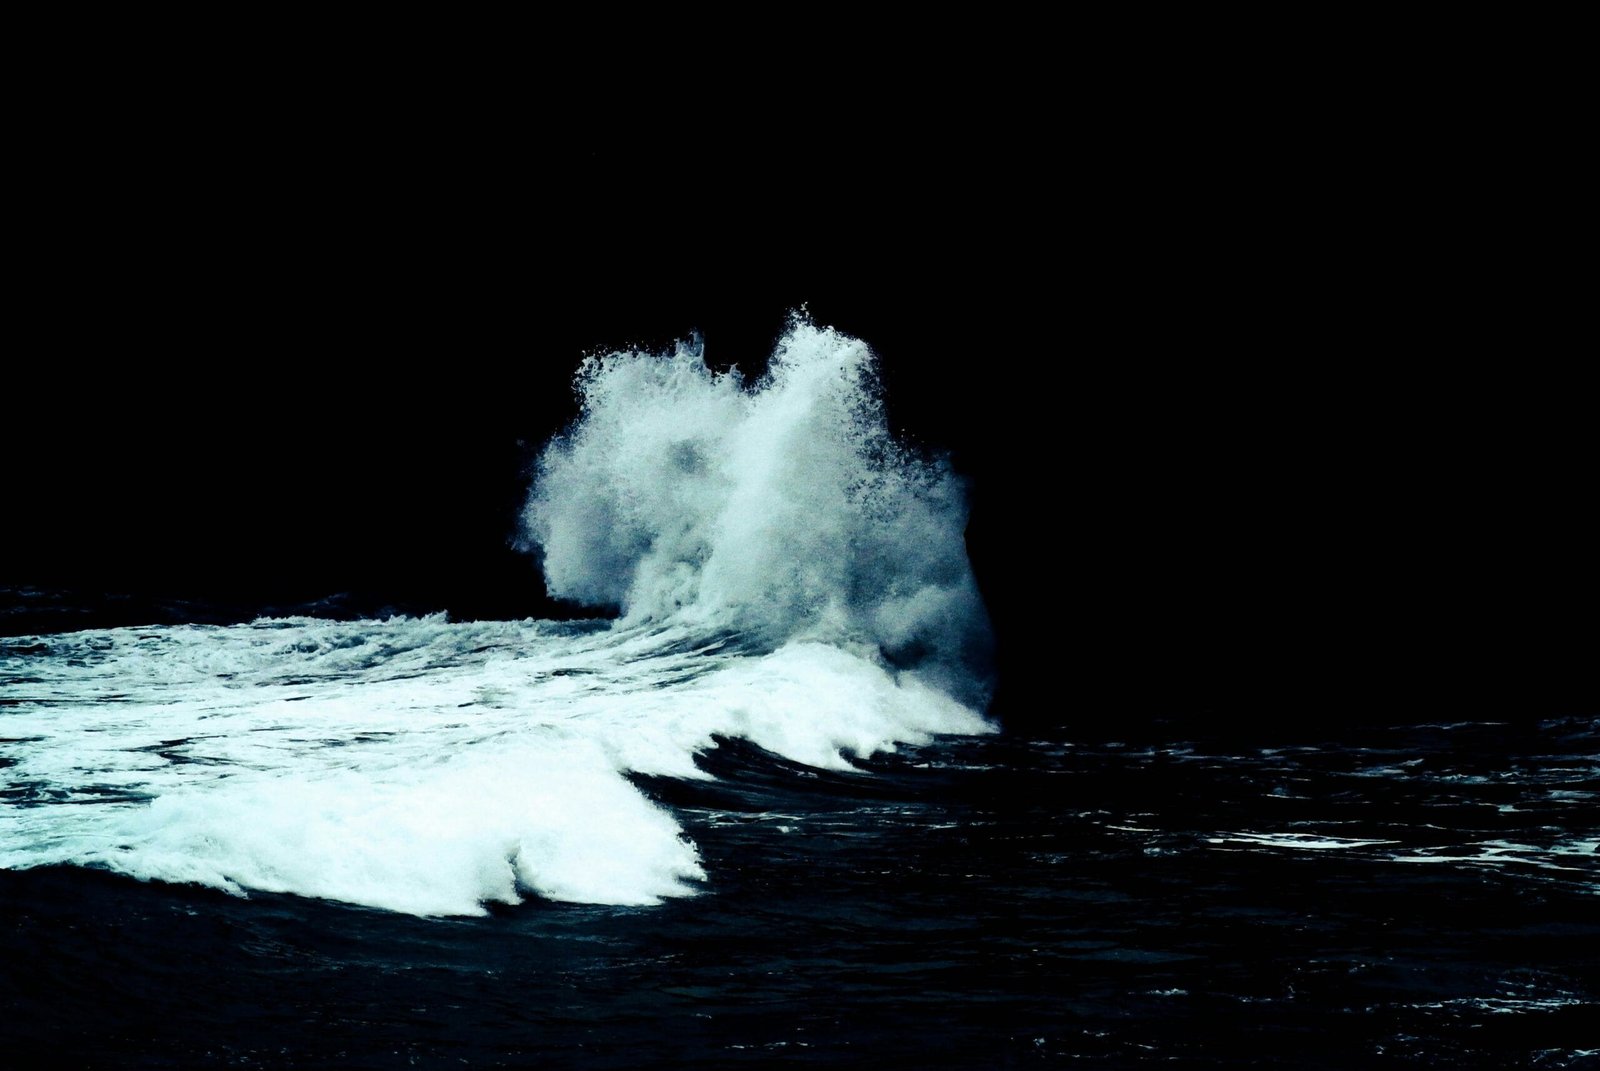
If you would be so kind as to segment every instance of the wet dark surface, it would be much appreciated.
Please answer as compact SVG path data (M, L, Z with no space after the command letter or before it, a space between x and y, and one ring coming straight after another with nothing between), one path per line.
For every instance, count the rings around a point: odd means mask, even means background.
M807 770L730 740L704 758L715 782L639 781L683 819L711 874L704 895L644 909L530 903L476 919L427 920L272 894L245 899L63 867L0 873L0 1006L11 1066L674 1067L811 1066L1587 1067L1599 1060L1600 948L1600 722L1571 718L1514 724L1459 723L1351 730L1338 739L1178 739L1178 725L1145 724L1127 740L1076 741L1071 732L939 741L868 762L861 774Z

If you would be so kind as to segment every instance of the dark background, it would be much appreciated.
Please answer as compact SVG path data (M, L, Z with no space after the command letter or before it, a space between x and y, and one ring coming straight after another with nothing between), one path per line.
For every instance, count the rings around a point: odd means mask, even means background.
M1117 728L1129 717L1184 716L1222 727L1268 718L1317 722L1488 711L1524 718L1595 710L1594 431L1580 371L1533 337L1505 337L1435 269L1464 240L1425 153L1407 139L1333 129L1315 117L1172 103L1137 120L896 137L805 131L757 146L576 137L557 146L440 125L428 139L335 117L312 124L232 114L226 122L116 112L55 132L28 166L3 403L5 628L12 633L184 617L223 620L314 601L333 614L445 609L458 616L551 614L533 559L509 547L532 456L575 412L569 377L583 353L703 334L711 362L758 370L793 307L868 341L880 355L892 422L911 441L949 453L973 491L969 547L1001 640L1003 718Z

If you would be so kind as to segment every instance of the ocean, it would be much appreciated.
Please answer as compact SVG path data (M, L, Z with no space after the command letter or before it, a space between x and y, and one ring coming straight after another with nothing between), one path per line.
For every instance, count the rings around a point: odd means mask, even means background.
M1600 717L1436 712L1343 724L1297 720L1292 695L1273 719L1079 716L1048 688L1049 666L1008 683L964 540L969 489L943 458L891 436L872 352L862 341L795 317L761 376L709 370L694 339L665 354L622 351L590 358L579 371L580 417L540 450L518 536L552 593L585 615L569 620L456 620L441 614L260 613L166 603L158 623L16 633L0 640L0 982L6 1065L68 1067L1142 1067L1581 1067L1599 1064ZM12 620L42 602L69 621L79 594L10 589ZM1027 652L1049 648L1056 622L1041 609ZM1003 683L1014 717L995 716L990 699Z

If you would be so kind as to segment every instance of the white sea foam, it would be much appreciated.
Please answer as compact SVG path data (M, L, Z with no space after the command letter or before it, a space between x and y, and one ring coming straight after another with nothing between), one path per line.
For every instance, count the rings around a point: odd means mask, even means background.
M648 799L625 774L706 777L694 761L720 735L744 738L794 761L824 768L938 733L983 733L988 625L963 552L961 491L942 465L906 454L888 437L874 390L870 352L860 343L797 320L759 383L710 374L690 347L663 358L621 353L589 362L581 374L585 416L544 454L527 512L527 536L538 548L553 592L621 609L615 626L527 621L450 623L441 616L344 623L305 619L85 632L0 644L0 761L7 806L0 810L0 867L89 864L148 879L303 894L416 914L471 914L526 895L603 904L649 904L714 883L674 816Z
M240 626L124 629L49 638L50 653L0 658L0 673L34 678L10 689L15 701L3 719L10 805L0 811L0 866L19 867L63 862L103 866L139 877L303 894L421 914L476 914L489 901L515 902L522 893L593 903L645 904L690 891L705 872L675 818L643 797L624 771L703 778L692 759L718 735L741 736L800 763L844 767L843 751L866 754L933 734L985 732L981 716L935 689L838 648L802 641L762 655L700 651L684 627L604 631L538 622L451 623L435 618L346 623L301 619Z

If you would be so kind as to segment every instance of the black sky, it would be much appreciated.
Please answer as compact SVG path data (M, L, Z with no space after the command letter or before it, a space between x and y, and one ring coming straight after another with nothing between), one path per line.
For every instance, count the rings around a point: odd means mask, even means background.
M1005 701L1016 716L1070 721L1190 710L1226 718L1514 705L1522 712L1593 707L1597 577L1587 516L1596 439L1570 373L1530 353L1488 382L1408 314L1429 304L1384 240L1398 216L1383 191L1313 176L1253 125L1215 131L1196 120L1141 139L1072 133L1064 142L830 143L823 134L758 149L584 144L523 154L466 139L449 154L282 134L276 141L113 138L45 165L14 298L5 401L6 516L0 581L269 606L352 591L362 604L474 616L549 613L533 561L509 546L533 451L574 416L569 377L584 352L704 334L709 360L757 368L794 307L871 343L880 355L893 423L907 438L951 454L974 494L969 546L1002 640Z

